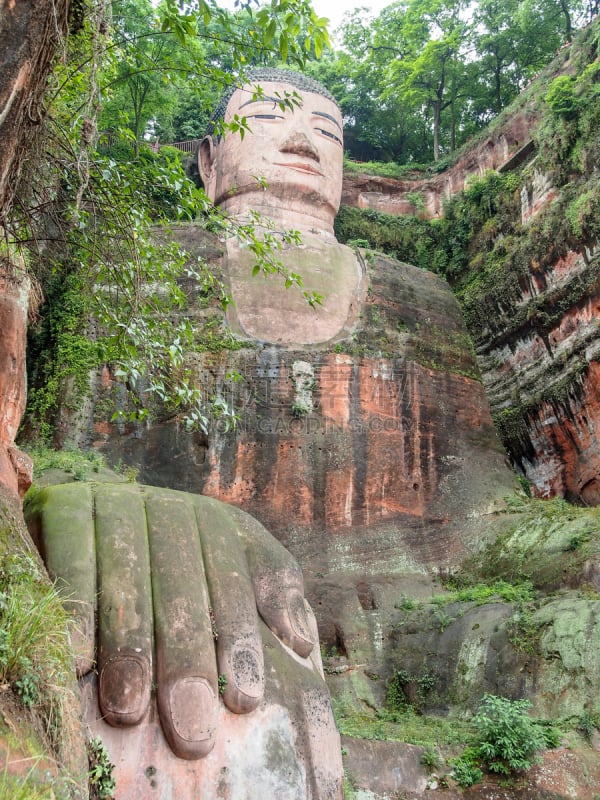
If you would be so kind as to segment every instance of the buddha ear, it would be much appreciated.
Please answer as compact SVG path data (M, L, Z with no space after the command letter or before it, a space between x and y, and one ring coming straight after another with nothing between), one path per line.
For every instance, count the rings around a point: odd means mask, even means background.
M198 151L198 169L206 192L210 199L214 201L215 183L216 172L215 169L215 161L216 149L212 135L207 135L201 142Z

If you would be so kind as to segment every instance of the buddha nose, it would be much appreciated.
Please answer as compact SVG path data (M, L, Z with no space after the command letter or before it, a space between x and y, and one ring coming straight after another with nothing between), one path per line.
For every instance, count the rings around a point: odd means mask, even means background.
M291 132L289 136L284 141L280 147L280 152L286 153L290 153L310 158L320 163L319 153L314 144L304 131L300 130L296 130Z

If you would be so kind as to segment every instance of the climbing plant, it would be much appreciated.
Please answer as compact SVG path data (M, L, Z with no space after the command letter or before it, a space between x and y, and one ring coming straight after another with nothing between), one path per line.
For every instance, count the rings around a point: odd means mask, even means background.
M272 230L254 214L248 224L234 224L213 209L204 192L188 179L178 158L171 154L153 157L140 143L142 111L137 114L133 134L126 121L113 135L132 142L132 159L115 159L98 145L98 115L121 79L118 60L127 54L130 79L162 70L162 80L168 80L174 63L152 59L144 49L150 39L177 43L179 72L222 88L243 75L251 39L279 56L301 63L308 51L318 52L329 43L324 20L318 19L306 0L276 0L258 9L244 6L243 12L252 22L241 35L232 14L205 0L184 4L166 0L152 12L145 6L147 27L128 28L119 7L141 8L142 3L114 4L114 15L107 0L86 0L78 5L80 14L53 72L47 96L45 117L44 164L27 176L21 200L3 226L8 246L27 251L30 269L50 300L42 307L36 346L45 360L31 384L30 427L49 438L57 421L56 413L69 380L82 393L87 371L101 360L115 364L115 377L134 398L134 417L143 419L154 397L172 409L191 427L205 428L211 412L231 416L231 409L204 394L185 365L184 353L191 340L190 322L174 313L186 303L179 283L183 277L214 288L225 305L228 297L204 261L191 262L180 249L151 233L151 226L165 226L169 221L196 219L223 237L234 236L255 255L257 271L280 273L287 285L301 287L301 277L285 269L279 259L280 249L298 239L296 232ZM227 43L229 62L226 71L196 44L203 38ZM246 122L235 119L228 130L244 132ZM305 293L308 302L318 302L317 296Z

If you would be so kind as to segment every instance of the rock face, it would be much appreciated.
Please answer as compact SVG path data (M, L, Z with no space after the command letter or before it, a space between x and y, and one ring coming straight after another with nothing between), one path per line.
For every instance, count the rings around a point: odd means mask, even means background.
M600 628L600 605L594 593L600 584L600 540L597 509L575 509L557 500L552 503L525 501L501 521L506 530L466 564L466 583L480 587L499 581L497 592L489 591L485 596L474 591L437 596L437 604L418 600L398 604L388 650L389 665L404 672L403 689L407 699L421 711L473 707L485 693L518 699L524 697L531 701L534 715L544 718L582 718L587 714L596 715L600 710L596 689L599 679L597 657ZM411 695L411 683L418 684L424 674L431 679L426 692L417 691L417 699ZM521 597L500 594L513 586L520 587Z
M512 478L493 428L482 385L457 304L445 283L430 273L379 256L361 266L369 280L353 335L333 344L294 349L242 342L217 354L194 354L192 363L207 383L242 412L238 430L226 433L217 424L206 439L186 436L172 423L153 424L146 430L107 433L107 422L96 416L96 443L114 461L139 465L143 481L211 495L247 510L263 522L294 554L303 567L308 591L325 641L370 658L381 648L381 626L399 591L400 576L408 572L448 571L492 530L488 514L512 486ZM193 301L189 311L201 329L203 310ZM234 368L244 379L231 385L224 377ZM193 241L193 227L179 232L189 246ZM386 596L374 602L374 593Z
M426 797L430 800L558 800L576 798L580 800L595 800L597 787L600 783L600 769L598 763L598 745L593 748L576 748L569 744L563 744L554 750L545 752L538 763L523 776L512 777L509 781L488 776L485 782L466 788L459 788L453 780L446 777L443 785L439 775L427 770L422 763L424 748L395 742L369 741L343 737L342 742L348 754L347 761L351 766L351 775L357 798L368 800L387 800L399 792L401 797L411 800Z
M345 175L343 183L342 204L396 215L421 213L430 218L440 217L443 213L444 202L465 188L469 181L484 174L487 170L503 168L510 163L515 164L530 154L532 148L531 133L539 120L540 112L532 105L512 114L487 137L471 148L466 149L453 165L443 172L432 177L413 176L403 180L366 175ZM415 204L415 193L420 199L419 208Z
M0 342L0 483L16 494L23 495L31 483L32 461L13 444L25 406L26 397L25 358L29 281L22 276L17 278L13 269L9 271L7 263L4 273L0 263L0 330L2 334Z
M597 41L599 22L595 19L545 72L543 81L534 82L495 125L492 134L464 150L453 165L438 176L401 181L363 177L345 179L344 203L394 214L417 214L429 218L442 215L442 201L460 192L472 177L480 177L488 169L515 176L515 188L498 203L505 203L504 211L491 216L473 235L463 254L470 274L455 276L495 422L515 465L530 481L537 496L562 496L576 502L600 503L600 458L595 440L600 421L598 406L598 310L600 305L597 171L599 162L595 92L598 80ZM566 120L543 99L550 81L558 76L570 75L578 110ZM422 209L410 204L418 192ZM513 219L508 223L507 207Z
M503 516L504 532L468 562L455 578L461 589L424 598L421 585L406 583L396 610L387 649L387 666L379 673L371 673L374 696L386 687L387 691L388 723L397 722L396 729L385 729L356 710L340 690L349 661L339 653L325 660L331 688L341 698L339 719L342 732L359 735L361 724L370 738L401 738L418 717L424 721L419 734L436 755L435 777L424 768L423 749L394 742L366 741L343 736L347 766L355 786L371 790L377 800L400 790L406 796L492 798L540 800L576 797L594 799L600 779L598 755L600 740L593 726L585 725L599 714L597 660L600 611L597 595L600 540L597 509L575 509L561 501L511 500L511 513ZM465 708L475 711L484 693L515 699L526 698L532 703L531 715L537 718L571 720L572 731L562 727L559 747L541 753L540 763L526 773L512 775L510 788L503 787L492 774L468 789L459 789L451 773L452 760L465 748L451 744L465 720ZM438 728L424 736L427 724L438 725L444 719L446 734Z
M569 252L563 257L558 258L542 276L531 275L532 291L523 293L520 310L525 313L513 315L513 323L488 336L480 348L482 368L490 402L495 409L502 432L514 460L531 481L537 494L546 497L559 496L593 505L600 503L600 469L596 432L600 423L598 313L600 309L599 254Z

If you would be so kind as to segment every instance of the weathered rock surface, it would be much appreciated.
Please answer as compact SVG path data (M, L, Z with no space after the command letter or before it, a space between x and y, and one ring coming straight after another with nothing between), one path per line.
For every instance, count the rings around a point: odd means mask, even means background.
M242 412L237 431L225 433L216 425L206 440L187 438L174 423L160 422L144 430L128 430L121 436L96 414L95 443L114 462L141 465L141 480L207 494L242 507L262 521L296 556L304 569L308 592L326 642L342 639L350 652L353 639L364 648L381 647L380 634L368 646L365 640L373 616L380 618L388 601L373 600L372 580L405 574L451 569L490 531L494 521L486 514L498 507L513 481L494 431L474 357L455 301L444 282L430 273L379 256L362 268L368 273L368 288L353 335L334 344L292 349L247 342L214 354L191 354L190 361L204 380ZM197 302L189 310L201 330L204 312ZM225 377L233 368L245 378L232 385ZM194 227L181 230L188 247Z
M415 800L426 797L430 800L595 800L600 782L600 770L597 746L593 747L563 743L557 749L544 752L540 762L524 775L511 777L510 786L503 785L501 780L488 776L485 782L466 788L460 788L450 776L442 770L430 772L420 763L425 748L393 742L366 741L343 736L342 742L345 749L356 800L395 800L399 791L405 800ZM447 774L447 785L443 786L439 778Z
M559 496L593 505L600 503L600 469L596 432L600 423L598 313L600 306L599 270L600 254L587 251L582 253L569 252L552 263L549 269L538 275L532 267L529 290L524 292L511 322L490 332L479 348L488 397L497 415L513 459L531 481L538 496Z
M467 186L470 179L481 176L486 170L502 168L509 163L517 163L519 159L529 157L532 148L531 133L539 119L540 113L532 104L519 110L516 114L506 115L502 123L473 147L466 147L459 158L445 172L429 177L415 176L404 180L366 175L345 175L343 185L342 204L396 215L420 213L432 218L442 216L444 202ZM415 192L419 197L423 207L417 208L414 203Z
M596 716L600 710L596 689L599 680L597 659L600 631L600 604L571 594L533 606L525 615L515 603L489 602L483 605L472 603L451 603L440 608L426 607L420 612L405 613L395 626L387 653L390 662L407 671L417 684L422 675L432 676L435 686L422 700L422 706L445 712L454 707L473 708L485 693L516 699L526 697L532 701L534 713L545 718L579 718L586 712Z
M486 170L513 171L528 165L520 174L521 184L515 198L521 225L505 231L498 225L498 285L489 284L481 320L469 323L490 405L504 442L516 466L528 477L539 497L562 496L573 501L596 505L600 500L600 461L596 444L596 432L600 423L598 404L598 311L600 300L598 234L595 226L597 195L596 179L598 154L592 136L583 142L585 128L570 120L573 151L565 149L561 157L567 175L558 180L559 167L547 172L538 164L552 160L542 151L536 160L536 130L548 108L543 99L548 82L560 75L573 75L597 64L598 19L594 21L559 56L496 122L490 134L465 147L448 170L431 177L413 176L402 181L364 176L345 178L343 203L393 214L416 214L432 218L442 215L442 202L465 188L470 178L481 176ZM524 242L529 234L530 243L539 242L537 248L525 244L509 268L515 272L511 286L502 274L502 239ZM495 246L483 238L470 244L474 253ZM579 99L581 108L596 105L593 93ZM420 195L420 209L410 202ZM581 159L574 153L579 146Z
M349 764L350 779L355 789L367 789L374 800L381 797L393 797L394 793L401 792L406 796L416 795L421 796L428 787L428 775L420 760L425 748L401 743L360 739L344 736L341 741L345 752L345 761Z
M424 721L420 734L438 756L432 775L421 763L426 748L397 743L343 737L346 764L354 786L364 790L364 799L392 798L399 789L407 797L457 797L543 800L565 798L595 798L600 781L597 732L592 721L597 720L600 709L597 697L600 606L590 582L600 554L600 532L597 509L574 509L561 502L526 501L518 513L505 516L506 531L470 561L456 579L466 581L463 600L458 593L424 597L425 586L414 583L398 600L395 621L387 648L386 669L372 672L371 706L379 706L393 676L402 690L388 698L388 710L403 713L412 708L411 730L418 713ZM558 748L541 753L541 762L522 775L513 775L508 787L491 775L469 789L459 789L452 777L452 760L464 747L447 743L453 725L464 724L466 708L474 711L484 693L531 701L533 716L563 722L563 739ZM339 698L342 729L364 730L364 735L383 739L385 720L394 720L394 714L368 717L363 706L353 705L343 675L350 662L339 652L324 659L331 689ZM482 599L486 585L502 579L505 591L519 585L527 591L527 577L533 581L536 591L518 602L506 602L499 594ZM437 740L427 724L444 719L445 733ZM404 736L402 715L391 736ZM446 776L448 787L442 787L441 777Z
M416 609L399 602L388 651L389 664L417 678L424 674L435 676L435 686L421 700L424 707L443 709L473 706L484 693L531 700L535 714L545 718L575 718L600 712L597 695L600 607L595 591L600 560L600 531L596 509L576 509L530 500L518 514L504 516L507 530L466 564L470 583L504 581L506 585L533 585L536 591L528 599L508 602L500 597L463 599L438 595L438 603L415 602Z
M30 458L15 447L14 440L24 411L26 398L25 358L29 285L29 281L6 261L4 266L0 263L0 464L0 483L16 494L23 495L31 483L32 467Z
M523 235L527 235L527 227L536 224L536 215L548 213L537 222L540 240L548 243L541 260L532 254L509 290L499 288L496 307L491 300L472 330L487 396L505 444L514 462L532 483L536 494L546 497L561 496L576 502L596 504L600 501L600 466L596 442L596 432L600 423L598 393L598 311L600 307L599 271L600 257L597 243L581 242L573 250L561 243L562 231L554 243L547 233L549 226L560 226L560 212L552 209L561 198L557 191L540 184L538 172L525 181L523 191L528 199L523 208L525 221L522 227Z

